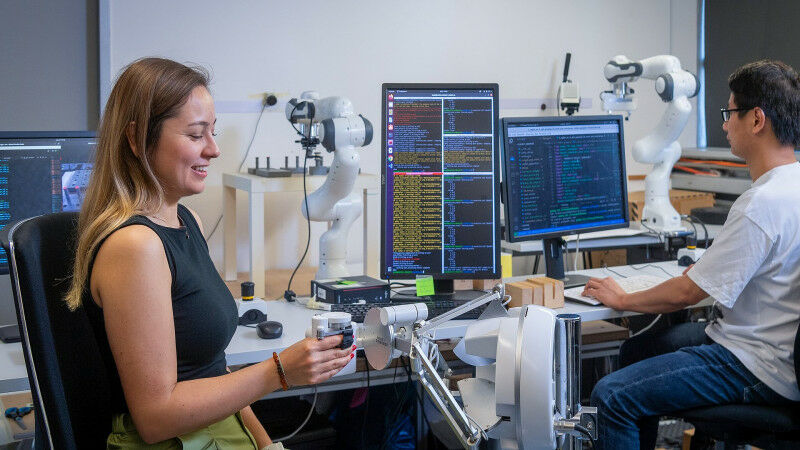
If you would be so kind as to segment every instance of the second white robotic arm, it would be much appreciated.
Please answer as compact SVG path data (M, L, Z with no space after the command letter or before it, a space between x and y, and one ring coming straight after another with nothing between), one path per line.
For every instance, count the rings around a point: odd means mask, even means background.
M653 170L645 178L645 205L641 220L643 224L652 229L668 233L683 230L679 214L669 202L669 189L672 167L681 156L681 147L677 140L686 125L692 108L688 99L697 95L699 88L699 82L693 74L682 69L678 58L670 55L660 55L637 61L633 61L619 54L605 65L604 74L613 87L612 91L601 94L604 109L611 111L625 111L629 113L637 107L632 97L633 91L627 85L640 77L655 80L655 89L662 100L668 104L665 112L658 124L649 134L635 143L633 149L634 160L643 163L654 164Z
M287 104L287 118L293 123L299 123L308 130L308 137L314 135L327 151L335 153L330 170L323 185L308 196L301 206L303 214L311 220L331 222L331 226L320 238L320 255L317 279L322 279L346 276L346 252L347 236L350 226L361 215L362 205L360 199L350 198L359 170L360 157L355 148L368 145L372 141L373 131L371 123L361 115L354 115L351 101L343 97L329 97L322 99L313 91L303 93L300 99L292 99Z

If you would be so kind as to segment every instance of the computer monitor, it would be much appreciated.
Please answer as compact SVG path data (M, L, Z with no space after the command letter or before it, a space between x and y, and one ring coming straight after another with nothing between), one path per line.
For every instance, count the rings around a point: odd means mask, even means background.
M0 132L0 229L4 229L9 223L43 214L62 211L79 211L82 202L92 165L96 133L87 131L49 132L5 132ZM9 277L8 258L4 250L0 247L0 325L16 323Z
M384 84L382 88L382 204L381 276L385 279L413 279L420 275L432 275L437 293L453 293L453 279L500 279L499 153L498 84Z
M562 253L563 247L562 236L618 228L629 227L623 127L622 115L508 118L502 119L505 208L505 237L508 242L542 240L547 277L565 280L566 287L585 284L587 278L573 275L565 276Z

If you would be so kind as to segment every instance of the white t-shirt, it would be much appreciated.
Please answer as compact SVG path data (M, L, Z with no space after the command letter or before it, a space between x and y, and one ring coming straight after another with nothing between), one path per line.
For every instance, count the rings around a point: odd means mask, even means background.
M705 330L709 337L729 350L760 380L780 395L795 401L800 400L800 395L794 371L794 340L800 321L800 162L775 167L757 179L752 186L736 200L720 233L711 246L687 274L698 286L716 300L716 306L722 317L709 325Z

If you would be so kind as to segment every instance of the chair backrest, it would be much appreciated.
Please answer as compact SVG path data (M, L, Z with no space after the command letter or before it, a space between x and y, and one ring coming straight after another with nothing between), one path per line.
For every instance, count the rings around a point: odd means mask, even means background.
M794 367L795 371L796 381L799 389L800 387L800 325L799 323L794 344Z
M69 285L75 253L78 213L55 213L28 219L8 226L0 237L8 255L16 308L29 379L37 414L37 446L62 449L104 448L111 424L110 393L108 377L94 332L84 308L70 312L63 299Z

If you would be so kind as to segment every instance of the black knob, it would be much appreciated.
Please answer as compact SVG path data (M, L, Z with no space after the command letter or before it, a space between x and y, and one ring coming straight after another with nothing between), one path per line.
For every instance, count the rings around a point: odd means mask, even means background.
M254 283L249 281L241 282L241 295L243 300L252 300L254 297Z

